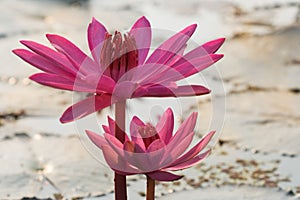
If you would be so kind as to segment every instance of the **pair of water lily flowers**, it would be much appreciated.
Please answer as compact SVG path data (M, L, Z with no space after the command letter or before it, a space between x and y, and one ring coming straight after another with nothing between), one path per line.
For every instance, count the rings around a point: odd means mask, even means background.
M104 26L94 18L88 27L88 43L92 58L87 55L71 42L65 38L58 35L50 34L45 35L56 50L32 41L24 41L20 42L31 50L15 49L14 53L26 62L43 71L33 75L29 79L41 84L59 89L90 93L91 95L69 107L63 114L60 120L64 123L73 121L112 105L125 101L130 98L149 97L168 97L195 96L207 94L211 91L202 85L177 85L177 81L184 79L205 69L219 60L224 55L215 53L224 42L224 38L217 39L206 43L186 53L185 52L188 41L196 29L195 24L189 26L175 34L165 41L148 56L151 44L152 32L150 24L146 17L141 17L134 24L127 34L122 35L119 31L111 35ZM174 117L171 109L166 109L156 126L145 123L137 117L133 118L130 125L130 138L126 133L122 142L115 137L115 130L116 122L108 117L109 126L103 126L105 134L102 136L87 130L88 137L101 149L108 164L113 170L122 175L145 174L155 180L168 181L176 180L182 177L168 172L168 171L185 169L198 163L206 157L210 151L201 152L213 136L214 132L208 134L192 148L185 153L192 141L197 114L193 113L185 120L173 136Z

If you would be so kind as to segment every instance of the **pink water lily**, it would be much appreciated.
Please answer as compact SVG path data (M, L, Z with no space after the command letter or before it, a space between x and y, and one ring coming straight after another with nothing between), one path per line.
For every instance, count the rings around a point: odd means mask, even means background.
M196 123L197 113L192 113L181 125L173 136L174 118L172 110L169 108L164 113L155 127L148 123L145 123L135 116L132 120L130 126L130 137L126 136L125 142L121 143L114 135L115 121L108 117L109 126L103 126L104 132L104 137L91 131L85 131L93 143L102 150L105 159L109 166L115 171L123 175L141 174L145 174L155 180L166 181L173 181L181 178L182 176L176 175L169 172L188 168L198 163L208 156L210 149L201 154L200 152L204 149L211 139L215 132L213 131L204 136L196 145L186 152L192 141L194 135L193 131Z
M123 101L129 98L146 97L166 97L189 96L207 94L211 90L199 85L190 85L178 86L175 82L192 75L206 68L221 59L224 55L215 53L224 42L224 38L217 39L206 43L194 49L187 53L184 53L187 42L194 32L196 28L196 24L190 25L162 43L149 57L148 54L150 47L152 34L149 21L145 17L141 17L134 24L128 33L123 35L117 31L113 34L109 34L106 28L94 18L88 28L88 43L92 58L87 55L75 45L64 37L53 34L47 34L46 36L50 43L54 46L55 50L41 44L31 41L23 40L20 42L32 51L24 49L16 49L12 51L25 61L44 72L32 75L30 79L44 85L60 89L91 93L86 98L69 107L63 114L60 120L64 123L78 119L96 111L100 110L117 102Z

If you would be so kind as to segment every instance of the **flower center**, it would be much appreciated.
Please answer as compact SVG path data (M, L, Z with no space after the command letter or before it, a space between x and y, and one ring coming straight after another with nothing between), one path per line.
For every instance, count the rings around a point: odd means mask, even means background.
M138 65L138 52L136 47L136 43L134 37L130 36L130 34L124 34L122 39L122 34L116 31L114 35L107 33L106 32L105 39L100 55L100 63L105 75L108 75L116 81L125 73Z
M148 122L145 126L141 126L138 131L142 138L146 148L148 148L148 147L151 143L157 139L159 139L159 136L157 132L155 127L149 123Z

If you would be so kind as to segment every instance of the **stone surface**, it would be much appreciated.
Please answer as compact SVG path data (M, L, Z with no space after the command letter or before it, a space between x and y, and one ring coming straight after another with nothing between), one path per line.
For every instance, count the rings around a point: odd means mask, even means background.
M299 43L300 41L299 36L300 28L299 24L282 28L265 35L249 36L244 36L230 40L230 46L225 46L224 51L228 54L222 64L227 67L221 67L220 70L222 75L225 79L229 79L232 83L239 84L244 84L256 87L270 89L282 89L286 90L298 88L299 90L299 77L296 75L300 73L299 63L300 57L298 53L300 49Z
M260 188L252 187L240 186L238 187L227 187L213 188L199 189L191 191L186 191L175 193L171 195L168 195L164 197L159 198L157 198L162 200L167 199L177 200L186 198L188 196L190 200L197 200L200 198L203 200L216 200L222 198L220 199L227 200L235 199L242 200L280 200L284 199L287 200L291 200L295 198L288 196L284 193L284 192L273 189Z
M299 122L300 124L300 94L284 91L267 91L261 90L250 90L252 89L226 95L226 116L224 126L221 133L219 135L221 139L234 141L240 148L253 148L265 152L276 152L281 154L285 153L290 154L300 154L300 147L294 142L300 135ZM200 103L200 115L203 124L208 124L210 115L211 108L209 103Z
M78 137L64 137L47 136L31 138L23 135L7 139L1 141L0 150L1 171L0 174L0 192L1 198L19 199L25 196L30 197L46 198L53 197L53 194L60 194L67 198L76 197L82 197L90 195L99 195L108 192L112 189L112 175L109 169L95 160L83 147Z

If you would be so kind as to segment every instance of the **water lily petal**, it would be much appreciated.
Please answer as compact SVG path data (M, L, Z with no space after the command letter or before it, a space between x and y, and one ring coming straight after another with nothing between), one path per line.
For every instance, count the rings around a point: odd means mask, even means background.
M119 101L124 99L128 99L133 97L133 94L137 87L137 84L131 81L119 81L115 86L114 91L112 93L112 97L115 101Z
M108 119L109 126L108 127L109 131L107 132L105 133L107 133L114 136L115 134L115 121L111 118L109 116L107 117ZM129 141L128 135L125 133L125 141Z
M189 52L185 55L180 57L181 58L176 59L176 62L173 62L171 66L177 70L179 72L175 72L175 77L179 75L179 78L173 80L173 81L182 79L193 74L203 70L223 57L223 55L210 55L217 51L224 42L226 38L220 38L215 40L206 43L200 46ZM181 68L185 68L186 71L189 71L195 68L194 71L191 72L186 75L182 72L185 70ZM169 69L168 71L167 69L168 74L164 73L165 77L173 77L170 73L171 69ZM189 68L185 67L188 62ZM164 79L163 75L160 79ZM180 66L181 64L181 67L177 67ZM207 61L212 61L210 62ZM182 74L183 76L180 75Z
M210 154L211 150L207 150L207 151L201 154L186 161L182 163L178 164L177 165L173 164L170 166L166 168L164 168L164 170L168 170L172 171L181 170L191 167L199 163L204 159Z
M164 42L156 49L154 51L151 55L147 60L146 63L154 63L165 64L179 52L186 44L186 43L194 32L197 26L198 25L194 24L189 26L177 33L173 36Z
M123 147L125 151L134 152L134 147L135 149L134 145L135 146L133 142L131 141L125 141Z
M175 63L181 58L182 58L185 50L187 46L187 43L186 45L182 46L182 48L175 54L173 56L169 61L164 64L170 66L171 66Z
M39 55L40 55L45 58L57 65L59 67L67 70L74 75L77 75L77 70L72 64L66 57L65 55L59 52L57 52L52 49L48 47L32 41L21 40L20 42L27 47Z
M139 169L144 172L153 171L153 169L157 169L159 167L152 164L155 159L147 153L137 144L131 141L127 141L124 143L124 147L125 153L124 151L126 161L127 161L133 166Z
M136 82L140 84L140 85L159 84L165 85L171 82L175 82L190 76L203 70L210 66L222 58L224 56L221 54L210 54L200 57L196 57L192 59L188 60L184 57L181 58L175 63L171 66L160 64L159 63L147 64L140 66L131 71L125 76L127 80L131 80L132 82Z
M210 54L200 57L196 57L192 59L188 60L184 57L180 58L177 62L170 67L163 66L167 69L163 73L159 73L156 77L156 79L151 81L160 84L165 84L169 82L175 82L177 81L188 77L205 69L213 64L219 60L223 57L223 55L215 54Z
M184 153L191 143L194 135L194 132L191 132L189 133L177 143L172 143L172 141L168 144L166 148L166 152L162 158L161 161L160 165L163 167L169 166L169 165L177 160L179 156L180 156ZM178 148L179 147L181 148Z
M110 132L109 130L109 134L114 135L115 135L115 121L111 118L108 116L107 119L108 117L109 128Z
M214 40L204 43L206 44L200 45L208 52L206 53L210 53L211 54L216 52L222 45L225 41L225 38L219 38Z
M151 45L152 34L150 22L147 19L147 18L143 16L137 20L131 29L129 33L129 34L135 38L135 40L138 52L138 63L139 65L143 63L144 63Z
M88 84L80 79L71 80L64 77L56 74L42 73L38 73L28 77L32 80L44 85L60 89L75 91L93 93L95 93L110 92L105 89L112 89L112 86L107 85L106 88L103 83L107 79L101 79L98 85L100 86L99 88L95 88L95 87Z
M209 89L203 86L199 85L191 85L172 87L168 87L161 85L153 85L149 87L141 87L136 90L133 96L136 97L172 97L191 96L195 96L202 95L210 93Z
M140 166L143 166L145 163L145 161L135 157L136 153L135 155L132 148L131 150L129 146L131 143L134 148L134 145L135 144L130 141L125 141L125 143L123 144L113 135L104 133L104 136L107 142L112 149L123 159L129 164L132 166L137 167L137 168L142 170L144 168ZM120 169L114 168L121 171L123 171L121 167Z
M174 125L174 116L172 111L169 107L163 114L160 118L156 126L156 129L158 133L161 140L164 141L164 144L168 144L172 136Z
M147 152L151 154L151 152L158 151L165 148L166 145L165 144L161 139L157 139L154 141L148 146L147 151ZM160 157L161 159L162 154ZM164 152L159 152L162 153Z
M84 86L83 88L78 85L79 84L75 85L78 87L75 87L74 82L73 80L70 80L63 77L55 74L43 73L38 73L29 77L29 79L41 84L44 85L60 89L69 90L73 91L90 92L89 88L87 88Z
M156 166L151 165L150 158L149 154L145 153L136 153L131 151L127 151L125 148L125 147L118 139L113 136L109 134L104 134L105 138L112 149L121 157L132 166L142 171L143 172L147 172L152 171L155 169L157 169ZM125 170L119 169L117 169L123 171Z
M140 137L138 130L139 132L139 127L147 125L144 122L136 116L134 116L131 121L130 126L130 133L132 138L132 136L135 137Z
M182 58L172 66L178 73L172 73L175 75L171 76L167 77L168 76L162 77L160 78L163 79L166 81L175 81L188 77L205 69L213 64L222 58L223 58L224 55L222 54L209 54L209 55L195 58L187 60L185 57Z
M152 171L158 168L156 167L158 166L153 166L151 161L152 161L149 155L149 154L142 152L144 153L138 153L129 151L125 151L124 154L125 154L124 159L134 167L140 170L145 173L146 172Z
M109 145L104 145L102 148L103 154L106 161L111 168L117 172L121 174L127 175L127 174L131 175L132 174L137 174L141 173L141 171L129 165L129 164L124 158L119 156Z
M182 156L175 161L172 165L177 165L187 161L188 160L192 158L198 154L204 149L211 139L215 133L215 131L212 131L206 135L202 138L200 142L198 142L195 146Z
M124 153L123 148L124 150L124 144L113 135L106 133L104 133L104 136L107 142L114 150L116 152L121 156L124 157Z
M95 145L101 149L103 149L101 148L105 145L108 145L105 139L103 139L105 138L91 131L87 130L86 129L86 133L90 139Z
M103 45L103 42L105 38L105 35L107 31L104 25L103 25L93 17L92 22L89 24L88 29L88 42L90 50L95 61L99 64L100 64L100 57L101 49Z
M183 122L175 134L170 140L170 141L166 147L166 152L162 159L162 163L161 164L162 166L166 166L175 161L188 147L191 144L194 134L193 130L195 126L197 117L197 113L195 112L194 112Z
M145 126L145 123L137 117L135 116L134 116L131 121L130 126L130 134L132 141L140 146L143 150L144 151L146 151L146 148L142 138L139 133L139 127L141 127Z
M88 84L91 89L94 89L94 92L99 93L104 92L108 93L112 93L115 87L115 81L111 78L103 74L96 74L98 75L92 74L90 74L81 78L80 77L76 77L75 83L83 81L87 86Z
M13 54L14 53L22 59L28 63L41 70L48 73L56 74L60 74L66 78L72 79L74 77L70 71L69 72L67 68L62 68L57 65L54 63L43 57L42 56L27 50L23 49L17 49L13 50Z
M112 169L118 174L126 176L138 174L141 174L142 172L140 170L136 169L131 166L129 166L130 168L130 170L124 171L120 171L113 168Z
M162 64L156 63L152 63L150 64L146 64L138 66L137 67L132 69L126 73L125 73L121 79L123 81L130 81L133 83L137 83L140 85L145 85L150 84L161 83L156 81L161 75L164 72L169 71L167 70L171 67Z
M83 52L75 45L71 42L65 38L61 36L53 34L47 34L46 36L47 38L50 42L57 50L65 55L73 64L78 70L84 74L97 73L99 73L100 69L98 65L89 57Z
M177 143L183 138L190 133L193 132L194 128L196 124L197 116L198 115L197 112L193 112L180 126L178 130L176 131L175 135L171 138L170 143Z
M181 62L183 62L185 58L185 61L186 60L190 60L198 57L198 58L206 55L215 53L221 46L224 43L225 39L226 38L218 38L220 39L213 40L206 43L196 48L189 52L185 55L183 56L184 58ZM180 64L182 63L177 63Z
M133 77L135 81L136 81L143 85L150 83L160 83L160 76L164 74L168 76L167 74L171 67L167 64L174 63L175 60L180 60L178 56L182 51L182 49L186 47L186 43L193 33L194 33L196 26L194 23L193 25L189 26L173 36L167 40L156 49L154 51L151 55L147 60L145 64L137 68Z
M63 123L70 122L81 118L90 114L94 112L102 109L112 104L111 99L111 95L107 94L103 94L99 95L91 96L69 107L63 114L59 120Z
M107 133L111 134L109 126L105 125L102 125L102 129L103 129L105 133Z
M160 164L162 163L161 160L162 158L166 152L166 147L165 143L161 140L159 139L157 139L154 141L148 146L147 151L147 152L149 159L150 165L153 167L148 171L151 171L162 168L164 166Z
M147 173L147 174L151 179L159 181L173 181L181 179L183 176L173 174L169 172L163 171L154 171L156 172Z

